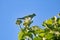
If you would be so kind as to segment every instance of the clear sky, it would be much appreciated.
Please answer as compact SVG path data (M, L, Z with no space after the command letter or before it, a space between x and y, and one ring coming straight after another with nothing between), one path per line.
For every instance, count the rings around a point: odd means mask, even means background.
M43 21L49 18L50 18L55 15L59 12L60 12L60 0L0 0L0 40L17 40L18 36L18 30L19 32L17 25L15 23L16 19L20 17L22 17L26 15L28 15L34 13L36 14L36 17L34 17L34 21L33 25L37 25L41 27L42 29L43 27L41 25Z

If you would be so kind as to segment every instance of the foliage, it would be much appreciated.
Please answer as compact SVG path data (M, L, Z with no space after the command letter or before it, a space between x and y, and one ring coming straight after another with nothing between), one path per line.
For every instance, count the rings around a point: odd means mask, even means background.
M33 14L32 14L27 16L26 16L22 18L18 18L16 22L17 26L18 24L21 29L20 28L20 32L18 34L18 40L60 40L60 14L58 15L59 17L53 16L53 17L48 19L43 22L42 26L44 26L44 29L39 28L39 26L34 25L36 26L30 26L32 22L33 24L32 18L37 15ZM21 28L21 27L23 23L23 27Z

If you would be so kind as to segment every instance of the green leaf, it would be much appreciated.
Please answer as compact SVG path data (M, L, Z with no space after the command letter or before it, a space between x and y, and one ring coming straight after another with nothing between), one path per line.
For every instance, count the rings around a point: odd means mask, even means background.
M38 37L36 37L32 40L42 40L42 38Z
M49 33L48 32L45 36L46 40L47 38L48 40L53 38L53 34Z
M44 37L45 35L45 33L40 33L39 36Z
M18 19L17 18L16 24L19 25L23 22L22 21Z
M22 31L18 33L18 40L19 40L23 39L24 35L24 31L23 33Z
M52 22L53 23L51 19L47 20L44 22L47 24L51 24L52 26Z
M57 18L57 23L60 24L60 18Z

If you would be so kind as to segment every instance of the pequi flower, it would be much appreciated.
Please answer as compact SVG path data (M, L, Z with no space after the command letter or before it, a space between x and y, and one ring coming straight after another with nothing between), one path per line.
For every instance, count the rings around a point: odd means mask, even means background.
M23 25L27 27L28 26L32 23L31 18L32 17L28 17L24 19L24 21Z

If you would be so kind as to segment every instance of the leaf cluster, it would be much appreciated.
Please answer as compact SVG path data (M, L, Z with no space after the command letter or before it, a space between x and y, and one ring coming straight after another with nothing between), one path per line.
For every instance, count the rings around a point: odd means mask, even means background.
M23 28L21 28L19 33L18 34L18 40L60 40L60 17L53 16L53 17L48 19L43 22L42 26L44 26L44 29L42 29L38 26L34 25L36 26L29 26L33 23L32 18L36 15L34 14L35 15L31 14L33 15L28 15L28 16L23 18L17 19L16 24L20 26L18 27L21 27L23 23ZM59 13L59 15L60 15L60 14Z

